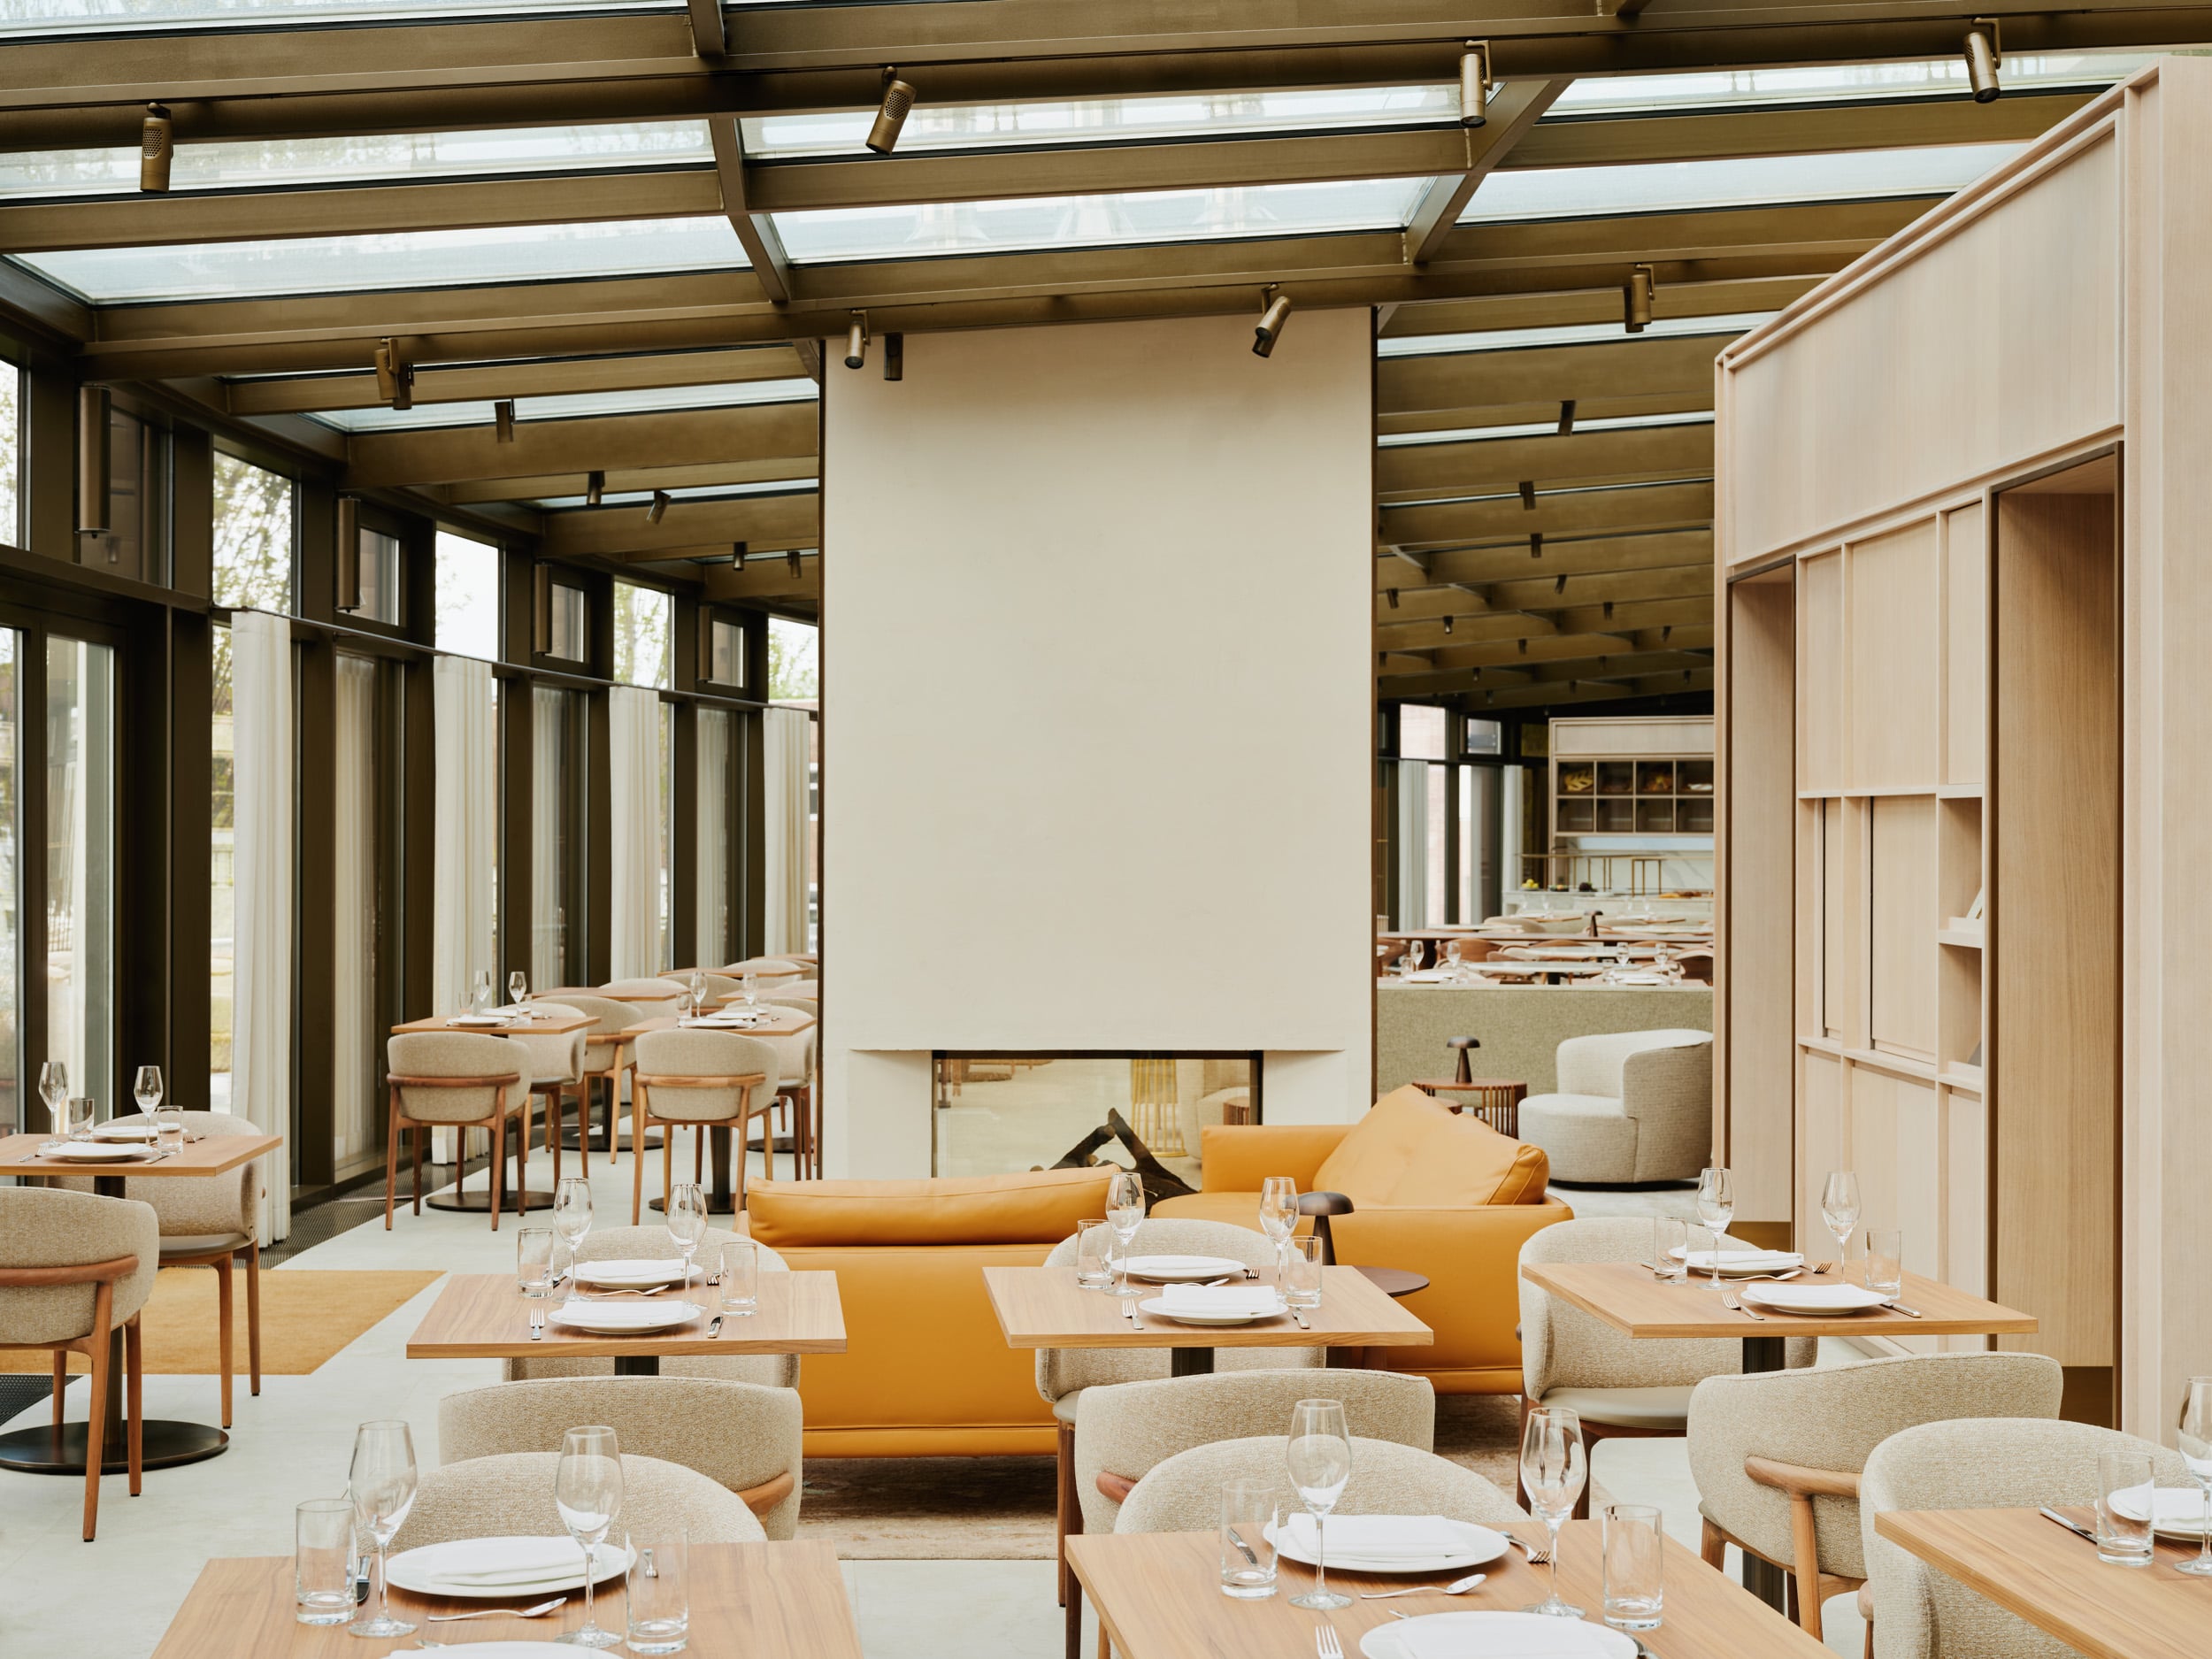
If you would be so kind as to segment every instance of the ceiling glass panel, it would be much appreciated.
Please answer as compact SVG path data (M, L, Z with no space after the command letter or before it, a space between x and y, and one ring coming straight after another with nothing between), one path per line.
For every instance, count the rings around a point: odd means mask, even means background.
M757 482L752 484L682 487L664 491L675 501L813 495L818 493L818 480L809 478ZM651 491L603 492L600 504L602 508L647 504L654 498ZM529 504L548 511L589 510L584 495L537 499Z
M1689 73L1581 78L1574 81L1552 107L1552 118L1604 112L1659 112L1666 110L1892 99L1902 96L1965 94L1969 89L1963 54L1939 59L1710 71ZM2033 87L2093 86L2116 82L2153 60L2154 53L2086 52L2007 55L2000 73L2008 92Z
M2024 147L2017 143L1991 143L1495 172L1485 179L1458 221L1462 224L1529 220L1623 213L1949 193L1992 170Z
M288 27L388 19L417 19L527 15L583 11L682 12L682 0L529 0L526 5L513 0L9 0L0 14L0 36L45 34L78 34L127 29L226 27Z
M819 393L811 379L797 379L684 388L650 388L515 399L518 422L567 419L595 415L813 400ZM483 401L439 403L397 411L384 407L317 411L313 418L349 431L381 431L490 425L494 419L494 403Z
M1520 423L1463 428L1427 430L1383 435L1378 439L1379 447L1390 448L1510 439L1558 434L1556 419L1537 423ZM1628 429L1712 425L1714 418L1710 411L1684 411L1651 416L1610 417L1576 420L1571 431L1579 434Z
M1090 247L1401 227L1428 181L1414 179L1229 188L780 213L773 216L791 257L798 262L912 257L1049 248Z
M1378 343L1378 355L1384 357L1473 352L1619 340L1626 335L1623 322L1607 322L1382 338ZM1643 338L1708 334L1733 338L1776 314L1763 311L1709 316L1655 318L1638 336Z
M713 218L397 233L339 237L88 250L14 256L20 263L96 303L196 299L380 289L742 267L746 259L726 218Z
M363 182L375 180L657 166L712 166L714 158L704 122L612 123L534 128L183 144L175 150L172 176L173 191ZM0 199L138 192L139 153L135 147L0 154Z

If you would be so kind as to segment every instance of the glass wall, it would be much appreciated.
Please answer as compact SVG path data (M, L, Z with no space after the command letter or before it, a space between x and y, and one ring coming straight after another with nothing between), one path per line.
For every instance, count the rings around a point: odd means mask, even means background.
M659 801L658 917L658 967L665 969L679 965L674 962L673 911L673 884L675 873L675 819L673 796L675 781L673 706L664 701L658 706L657 785Z
M702 708L696 715L697 786L696 846L699 850L695 882L696 964L714 968L743 954L732 945L727 842L731 829L727 801L735 759L733 745L737 722L730 711Z
M235 982L234 826L234 741L231 632L226 626L210 629L212 641L212 714L211 729L210 1050L209 1110L228 1111L232 1105L232 1047Z
M109 418L109 488L107 533L96 541L110 571L141 580L159 583L168 580L168 524L170 502L169 442L166 432L123 410L111 408ZM86 549L88 564L94 560L91 549Z
M116 1102L113 1042L114 653L110 648L55 635L46 643L48 1055L67 1064L72 1092L94 1097L103 1118L114 1115Z
M581 982L587 972L582 943L586 765L584 693L541 685L533 689L531 945L530 985L540 988Z
M378 664L373 659L341 653L335 658L334 971L334 976L332 1096L332 1159L339 1178L380 1156L377 1087L382 1043L375 1015L380 963L379 817L376 782Z
M21 526L20 460L22 447L23 375L18 365L0 358L0 542L20 546L23 538Z
M20 1036L21 991L20 969L22 936L19 923L21 884L19 773L20 637L14 630L0 630L0 1129L10 1131L27 1125L25 1108L32 1098L22 1074Z
M499 654L500 557L496 547L441 529L435 540L436 645L440 650L495 661Z
M618 580L614 585L614 679L629 684L668 690L672 685L672 596L664 592Z
M363 528L357 530L357 542L360 604L355 615L395 626L404 624L402 606L403 546L398 538L381 532Z
M292 610L296 510L296 493L290 479L219 451L213 465L213 597L216 603L283 614Z

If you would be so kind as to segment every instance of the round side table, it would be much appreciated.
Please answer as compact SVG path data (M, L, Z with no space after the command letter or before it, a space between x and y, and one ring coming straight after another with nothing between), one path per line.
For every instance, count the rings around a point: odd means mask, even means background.
M1517 1139L1517 1116L1519 1105L1528 1094L1527 1083L1514 1079L1474 1078L1467 1079L1415 1079L1413 1086L1433 1096L1458 1095L1463 1098L1443 1101L1455 1112L1471 1110L1496 1133Z

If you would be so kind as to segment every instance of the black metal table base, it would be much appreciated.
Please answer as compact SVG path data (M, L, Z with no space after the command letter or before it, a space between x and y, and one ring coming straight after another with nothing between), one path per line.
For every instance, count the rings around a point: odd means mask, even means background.
M657 1376L660 1372L660 1363L658 1356L617 1356L614 1360L615 1376Z
M487 1215L490 1209L489 1189L482 1188L449 1189L424 1199L426 1206L441 1210ZM551 1208L554 1195L542 1191L508 1189L502 1194L502 1213L522 1213Z
M1778 1567L1746 1551L1741 1552L1740 1580L1746 1591L1786 1617L1786 1574ZM1785 1340L1776 1335L1746 1336L1742 1342L1742 1371L1747 1374L1782 1371L1786 1366Z
M1171 1348L1171 1377L1179 1377L1210 1374L1215 1371L1216 1350L1210 1347L1177 1347Z
M0 1435L0 1467L25 1472L81 1476L86 1471L88 1424L75 1419L57 1429L49 1425ZM228 1435L219 1428L183 1421L150 1418L143 1425L142 1465L147 1469L177 1466L216 1456L227 1448ZM103 1444L102 1467L104 1474L127 1471L127 1443L119 1426L110 1428Z

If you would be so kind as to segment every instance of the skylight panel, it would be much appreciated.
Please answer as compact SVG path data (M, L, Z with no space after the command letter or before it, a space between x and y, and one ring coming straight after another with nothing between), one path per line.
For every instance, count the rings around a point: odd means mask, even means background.
M818 480L810 477L750 483L680 487L662 491L673 501L751 498L818 495ZM604 492L598 505L603 508L648 504L653 498L654 491ZM584 495L535 499L529 504L544 511L588 510L590 505Z
M1621 321L1614 321L1383 338L1378 342L1378 356L1386 357L1455 354L1614 341L1628 338ZM1770 311L1706 316L1655 317L1636 338L1646 339L1701 335L1731 338L1748 331L1777 313Z
M819 395L815 381L803 378L706 386L633 389L515 399L518 423L613 414L808 401ZM426 404L398 411L381 406L317 411L312 418L347 431L389 431L489 425L494 419L494 403L486 401Z
M1379 448L1394 448L1558 435L1558 421L1554 419L1540 422L1446 429L1429 429L1379 436ZM1578 434L1647 428L1713 425L1714 416L1710 411L1640 416L1603 417L1576 420L1571 431Z
M585 11L682 12L682 0L529 0L526 5L515 0L12 0L0 19L0 37L216 27L284 27L379 20L433 20L442 18L527 17Z
M1965 95L1969 90L1963 54L1937 59L1717 70L1683 73L1581 78L1574 81L1554 104L1547 119L1601 113L1649 113L1729 107L1886 100L1901 97ZM2082 51L2067 53L2007 53L2001 75L2007 92L2068 86L2099 86L2117 82L2154 59L2154 53Z

